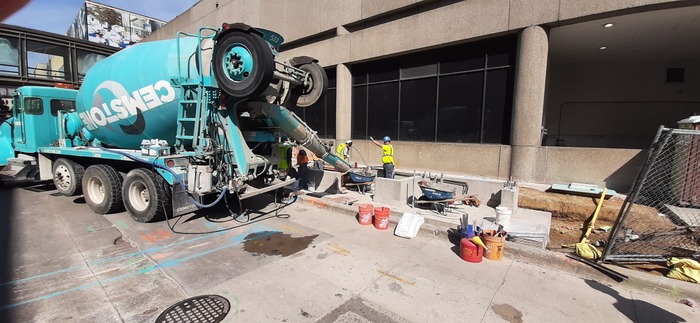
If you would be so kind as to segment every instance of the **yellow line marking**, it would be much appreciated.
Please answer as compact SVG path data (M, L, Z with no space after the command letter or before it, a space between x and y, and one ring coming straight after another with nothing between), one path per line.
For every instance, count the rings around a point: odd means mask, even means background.
M411 282L394 275L387 273L381 270L378 270L379 273L383 275L398 281L408 285L414 286L415 284L415 282Z
M296 233L300 235L305 235L306 233L306 232L297 228L293 227L289 225L282 225L282 228L286 229L284 230L286 231L290 231L294 233Z
M343 248L336 244L332 244L332 243L327 246L327 249L329 249L329 250L336 254L346 255L350 253L351 252Z

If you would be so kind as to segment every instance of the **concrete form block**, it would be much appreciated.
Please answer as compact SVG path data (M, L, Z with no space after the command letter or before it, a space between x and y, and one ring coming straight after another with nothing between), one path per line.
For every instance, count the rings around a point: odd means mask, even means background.
M403 206L407 204L408 198L415 191L410 187L414 185L414 181L412 177L390 179L381 177L377 177L375 180L374 201L377 202L397 206ZM420 189L418 188L416 192L419 196ZM416 179L415 183L417 183Z
M309 169L307 178L311 182L315 183L315 192L323 192L335 194L340 193L341 173L330 171L311 169Z
M516 186L512 188L502 188L500 196L500 206L504 206L510 208L513 212L514 216L518 208L519 187Z

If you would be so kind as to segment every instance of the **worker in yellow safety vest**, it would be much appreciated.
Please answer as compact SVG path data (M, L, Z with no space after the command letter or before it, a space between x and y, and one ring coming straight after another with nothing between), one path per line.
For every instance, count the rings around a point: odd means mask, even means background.
M278 166L278 169L282 171L282 170L287 171L291 166L292 151L291 146L290 146L286 144L282 144L280 145L279 146L279 150L280 162Z
M383 139L384 144L382 145L380 144L371 137L370 138L375 145L381 148L383 152L382 159L385 177L393 179L394 177L394 170L395 166L394 161L394 148L391 144L391 140L389 136L385 136Z
M348 140L344 143L342 143L338 146L336 155L342 158L344 161L349 163L349 151L352 146L352 140Z

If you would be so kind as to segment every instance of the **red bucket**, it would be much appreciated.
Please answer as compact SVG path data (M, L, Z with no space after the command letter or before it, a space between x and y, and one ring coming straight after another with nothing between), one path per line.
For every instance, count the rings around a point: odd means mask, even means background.
M383 230L387 230L389 226L389 221L390 209L385 207L379 207L374 210L375 215L374 218L374 225L376 229Z
M374 208L373 205L369 204L361 204L359 205L359 209L358 222L362 225L368 225L372 224L372 220Z

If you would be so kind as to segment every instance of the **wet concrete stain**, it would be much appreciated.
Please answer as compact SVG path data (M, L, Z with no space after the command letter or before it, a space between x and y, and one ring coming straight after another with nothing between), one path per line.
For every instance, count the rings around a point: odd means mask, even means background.
M401 284L394 282L392 282L392 283L388 285L389 290L390 290L393 292L398 293L404 296L409 296L403 292L403 287Z
M320 259L321 260L326 258L330 255L327 253L324 253L317 255L317 259Z
M522 323L523 321L521 312L512 306L508 304L496 304L491 307L493 311L503 319L511 323Z
M401 292L403 288L402 287L400 284L394 282L394 283L389 284L389 289L394 292Z
M266 231L264 232L258 232L247 235L244 239L243 249L247 252L257 255L269 255L271 256L280 255L284 257L294 254L307 248L318 235L305 236L301 237L292 237L291 235L280 232L273 232Z

